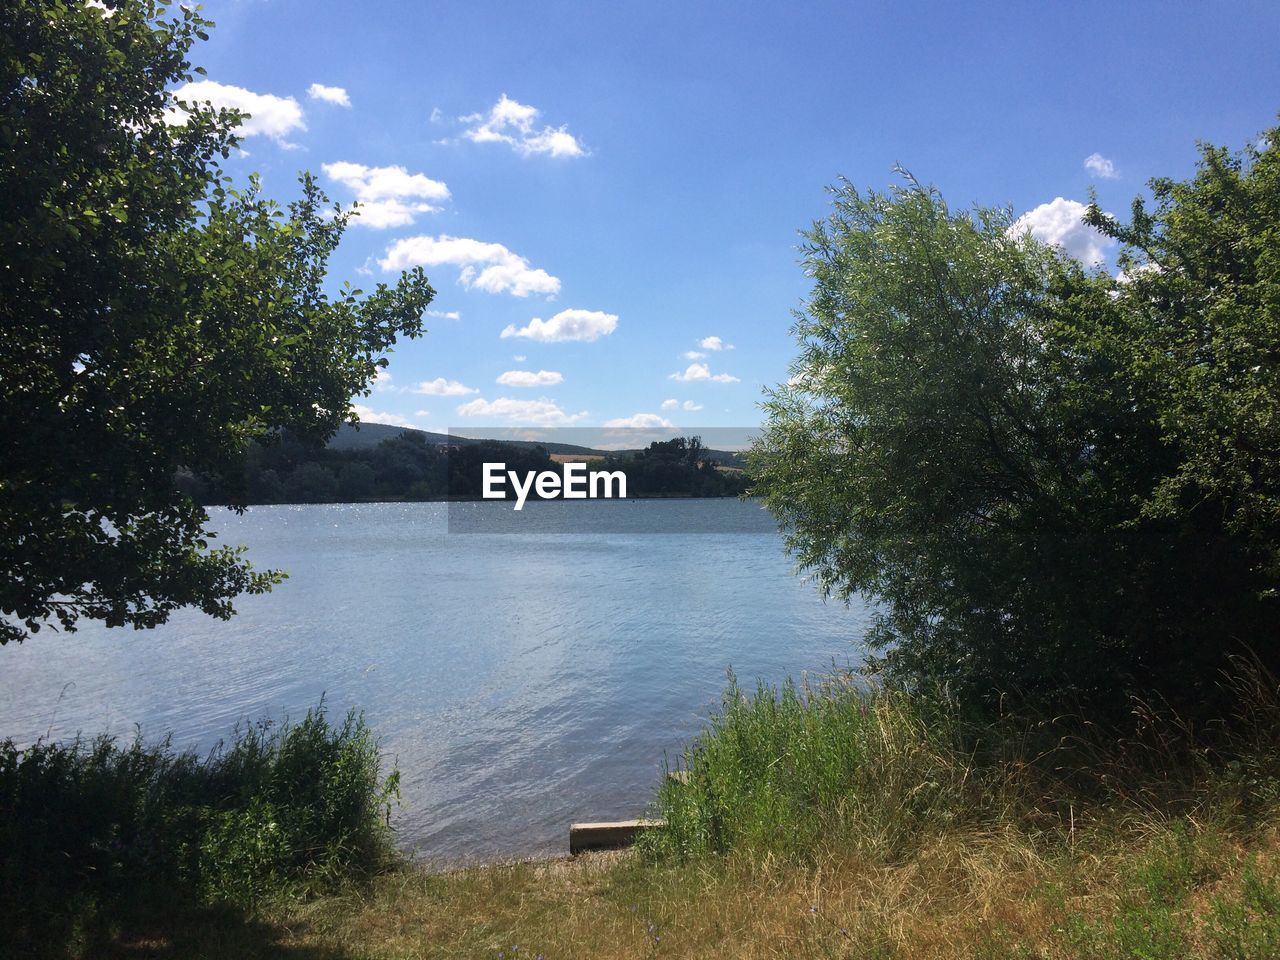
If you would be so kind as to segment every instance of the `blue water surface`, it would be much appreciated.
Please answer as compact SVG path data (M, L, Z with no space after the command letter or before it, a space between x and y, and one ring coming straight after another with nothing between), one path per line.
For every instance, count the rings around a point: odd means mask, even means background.
M731 500L528 503L528 532L450 534L445 504L255 506L242 515L215 509L211 521L222 542L245 545L254 564L288 570L289 580L266 596L241 598L238 615L227 623L185 610L156 630L107 629L89 622L74 634L42 632L23 644L0 648L0 734L19 742L107 732L131 737L136 724L149 740L171 732L175 746L207 751L244 719L301 715L323 697L334 713L360 707L402 772L404 801L395 822L402 845L435 862L538 855L564 850L570 821L638 816L652 799L665 751L674 756L719 700L729 667L747 684L858 663L866 608L822 601L814 587L795 575L768 516L756 504ZM451 507L493 512L495 527L512 530L509 503L475 503Z

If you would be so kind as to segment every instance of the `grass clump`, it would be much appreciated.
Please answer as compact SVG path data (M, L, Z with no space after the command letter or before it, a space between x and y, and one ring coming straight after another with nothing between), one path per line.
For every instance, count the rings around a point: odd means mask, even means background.
M836 851L888 862L905 857L938 838L976 830L986 834L1016 831L1042 844L1074 842L1083 829L1102 822L1125 830L1184 817L1242 827L1269 820L1280 808L1280 701L1276 683L1254 663L1238 661L1236 674L1222 685L1237 707L1230 720L1202 728L1138 702L1125 724L1105 727L1072 715L1037 717L1029 711L992 718L970 715L948 698L881 687L858 675L838 675L813 684L760 685L753 695L744 692L732 676L721 707L679 758L658 792L656 812L668 825L645 839L651 856L690 859L748 851L812 862Z
M669 826L649 841L655 852L691 857L740 849L757 849L810 858L828 849L852 847L886 857L900 855L926 833L951 829L958 819L995 816L1001 797L984 791L975 773L973 758L965 752L959 719L949 706L882 689L872 693L851 677L833 677L814 687L787 682L778 692L761 684L753 697L744 693L732 676L720 711L678 762L679 778L666 777L656 805Z
M322 703L297 723L262 722L238 728L232 741L205 757L173 750L168 740L149 746L138 737L126 745L107 737L63 743L39 742L21 751L10 740L0 744L0 920L16 953L57 955L109 939L117 927L134 913L211 908L253 908L274 895L325 891L372 875L395 858L386 819L398 789L398 772L384 776L374 736L357 713L333 724Z

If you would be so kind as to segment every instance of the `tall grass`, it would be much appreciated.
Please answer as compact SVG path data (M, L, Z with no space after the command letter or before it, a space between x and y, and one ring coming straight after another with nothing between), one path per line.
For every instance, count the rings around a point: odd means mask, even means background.
M168 740L149 746L139 738L125 745L106 737L62 744L41 742L19 751L11 740L0 744L0 922L14 944L46 948L91 935L90 929L110 923L114 914L140 905L251 904L286 890L324 889L374 873L394 856L388 828L389 806L398 794L398 771L383 776L378 748L362 717L352 712L341 723L331 723L322 704L296 723L259 723L238 728L232 742L205 757L173 751Z
M658 808L668 827L648 841L655 850L687 857L748 847L794 856L814 856L829 848L854 846L884 856L901 855L926 832L951 829L959 817L997 816L1000 797L984 792L976 781L973 759L965 753L957 715L941 702L930 704L888 691L869 692L852 678L833 678L815 687L786 683L779 692L761 685L752 697L745 694L732 676L720 711L677 763L678 778L668 777L659 791Z
M1200 730L1171 714L1137 702L1126 726L1102 728L1074 715L1038 717L1025 712L997 720L968 718L948 699L880 688L857 676L837 676L813 685L760 686L750 696L731 678L720 709L680 757L658 792L657 811L668 827L645 837L649 853L686 859L745 850L816 862L834 850L887 862L898 861L941 836L1017 830L1033 842L1070 837L1092 819L1136 827L1152 818L1199 814L1243 824L1267 818L1280 807L1280 698L1275 680L1250 663L1239 660L1236 673L1223 681L1238 709L1231 721Z

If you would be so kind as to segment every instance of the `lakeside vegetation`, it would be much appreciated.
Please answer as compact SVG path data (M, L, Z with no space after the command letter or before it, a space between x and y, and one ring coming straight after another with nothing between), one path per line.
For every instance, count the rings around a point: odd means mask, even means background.
M371 732L356 713L334 725L321 704L296 723L246 725L207 756L172 751L168 740L149 746L139 738L125 745L107 736L61 744L39 742L19 751L11 741L0 742L0 921L10 956L94 956L120 934L169 915L197 915L206 909L238 916L273 898L332 890L365 880L398 862L389 825L391 804L398 798L398 772L385 772Z
M227 843L200 843L220 884L200 888L201 894L119 886L117 874L77 873L75 898L50 898L50 886L9 887L30 914L55 905L64 924L31 955L56 957L437 958L744 957L919 958L993 960L1270 960L1280 944L1280 690L1254 664L1240 663L1223 696L1237 705L1233 724L1205 729L1135 703L1136 723L1124 730L1102 729L1080 717L975 721L952 701L869 687L864 678L835 677L811 688L758 689L750 696L731 683L721 709L678 761L688 781L665 780L655 809L670 823L632 852L434 871L377 857L378 871L347 860L342 868L268 869L271 849L253 801L237 806ZM364 835L378 840L387 783L371 775L366 748L348 746L362 771ZM307 738L304 756L337 755L331 735ZM121 778L129 750L107 765ZM123 848L94 846L103 863ZM327 759L317 766L336 774L343 765Z

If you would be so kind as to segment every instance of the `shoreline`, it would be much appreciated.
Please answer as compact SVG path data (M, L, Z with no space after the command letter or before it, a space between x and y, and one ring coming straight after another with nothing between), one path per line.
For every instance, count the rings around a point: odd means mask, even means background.
M333 500L256 503L245 503L243 507L262 506L304 506L438 503L515 503L516 497L499 499L468 496L438 497L419 499L389 499ZM656 493L624 497L598 498L587 498L571 501L575 503L644 501L657 500L724 500L759 501L759 497L728 493L704 495L680 493ZM525 502L571 502L563 498L538 498L531 496ZM235 505L224 503L207 503L200 506L208 508L238 509Z

